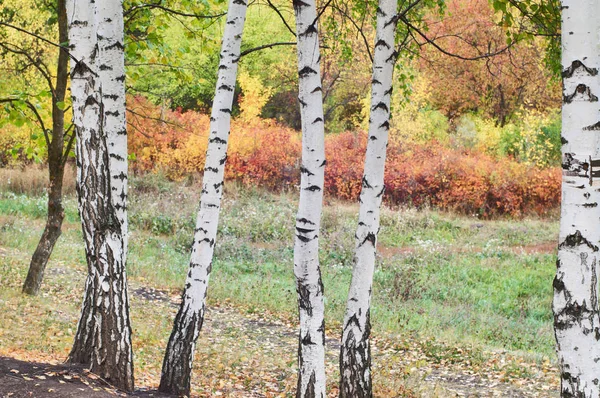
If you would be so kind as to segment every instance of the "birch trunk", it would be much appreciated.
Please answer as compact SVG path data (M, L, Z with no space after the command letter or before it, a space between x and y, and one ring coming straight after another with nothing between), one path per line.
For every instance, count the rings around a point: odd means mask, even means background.
M344 319L340 355L340 397L372 397L371 357L370 348L370 314L371 292L375 263L376 245L380 221L380 208L385 188L384 183L384 174L388 137L393 71L397 56L395 49L395 37L397 6L397 0L380 0L377 12L377 26L374 51L371 104L369 126L369 133L360 198L359 217L355 243L354 269Z
M322 212L325 161L324 138L324 122L320 66L320 55L316 5L314 0L293 0L296 19L298 68L299 82L299 96L302 130L302 161L299 206L297 214L294 253L294 271L297 287L300 328L299 332L297 397L326 397L324 363L325 335L323 287L318 257L320 221Z
M133 390L133 372L131 336L125 267L125 246L121 224L112 195L108 137L104 130L105 120L101 80L98 73L98 19L99 13L93 0L76 2L69 0L68 5L70 52L77 61L71 60L71 86L73 106L73 119L77 140L76 146L77 164L77 184L79 211L81 216L88 271L81 315L74 343L68 361L89 364L92 371L117 387L128 391ZM111 7L120 7L120 3L116 2Z
M32 295L37 295L42 283L45 269L56 242L61 234L62 223L64 218L64 210L62 200L63 179L67 153L63 154L64 146L64 118L65 112L57 104L64 101L66 93L68 77L68 54L64 50L59 50L58 55L56 82L53 92L52 105L52 130L51 141L48 146L48 158L49 180L47 213L47 221L44 231L32 258L26 279L23 286L23 292ZM65 0L58 0L57 4L59 43L64 43L68 41L68 30Z
M242 35L246 15L247 3L243 0L230 0L222 43L216 90L211 113L210 131L204 172L200 206L197 217L192 253L181 304L175 319L173 328L165 354L159 391L182 395L189 395L191 374L196 341L203 323L208 283L211 270L223 191L224 173L230 129L230 123Z
M98 73L101 84L104 114L103 127L107 140L109 155L109 168L111 176L111 188L112 200L120 223L124 244L123 262L125 263L128 244L127 195L128 189L127 137L125 83L124 29L122 0L106 0L95 3L97 20L98 60Z
M554 292L553 308L555 333L561 376L561 397L600 397L600 321L598 305L598 270L600 233L598 223L600 216L600 179L600 127L598 107L598 97L600 90L598 44L600 40L597 19L600 8L596 1L562 0L562 16L563 110L562 115L563 171L561 216L556 277L553 282Z

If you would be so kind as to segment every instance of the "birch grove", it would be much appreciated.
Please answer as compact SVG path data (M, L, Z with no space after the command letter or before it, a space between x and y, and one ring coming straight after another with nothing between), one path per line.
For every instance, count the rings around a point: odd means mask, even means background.
M320 221L322 212L325 161L323 106L320 67L320 55L316 5L314 0L294 0L293 4L296 18L297 45L299 88L299 97L302 131L302 158L299 207L296 218L294 256L294 271L297 289L300 327L299 336L297 397L325 397L325 370L324 366L325 334L323 286L318 258Z
M598 74L600 55L598 48L600 37L597 15L600 10L597 2L564 0L562 4L562 63L563 67L562 158L563 175L561 216L556 277L554 281L554 324L561 378L561 397L600 397L600 321L598 303L598 282L599 242L600 196L598 179L600 175L600 127L598 107L598 96L600 92L600 81Z
M113 153L123 153L123 148L117 148L114 140L109 135L117 130L124 134L125 120L115 124L106 113L118 111L104 105L103 82L110 86L111 78L99 73L100 69L110 70L109 58L100 58L108 46L113 46L118 53L114 57L123 57L123 41L122 4L120 0L108 0L100 4L93 1L69 1L67 5L71 58L71 90L73 105L73 120L77 137L76 151L77 161L77 184L79 211L81 216L88 271L83 301L82 311L69 361L89 364L92 371L119 388L133 391L133 369L129 307L125 266L126 237L123 230L127 225L120 220L126 216L124 209L118 210L118 203L113 196L113 190L118 184L112 185L115 174L111 167L110 158ZM115 66L114 72L119 74L114 83L122 85L122 89L109 88L108 95L117 95L124 92L124 71ZM121 182L126 181L126 167L118 173ZM114 24L114 28L107 30L98 27L107 24ZM116 60L113 65L125 62ZM101 38L101 31L108 36Z
M180 308L176 316L164 359L159 390L163 392L188 395L190 390L190 382L195 346L204 318L206 296L213 258L224 182L224 171L227 158L227 149L230 131L230 123L241 43L247 8L247 3L243 0L230 0L222 42L216 89L211 114L209 139L203 177L201 199L196 223L190 263Z
M370 348L370 315L371 291L375 264L376 246L380 220L380 209L385 188L384 183L384 172L388 139L393 70L397 56L395 49L395 39L397 4L396 0L380 0L377 12L377 25L374 51L371 101L368 139L360 199L358 227L355 236L355 249L354 266L343 325L340 355L340 397L372 397L371 355Z

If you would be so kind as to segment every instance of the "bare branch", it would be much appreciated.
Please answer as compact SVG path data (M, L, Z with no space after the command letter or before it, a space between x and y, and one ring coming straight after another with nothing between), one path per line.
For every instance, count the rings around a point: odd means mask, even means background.
M271 48L277 46L291 45L295 45L298 43L294 42L274 42L276 43L272 43L245 50L240 53L240 58L244 56L253 52L258 51L265 49Z

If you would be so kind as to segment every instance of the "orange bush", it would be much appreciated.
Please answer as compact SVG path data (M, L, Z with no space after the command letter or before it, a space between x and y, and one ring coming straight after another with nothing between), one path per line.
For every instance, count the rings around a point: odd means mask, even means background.
M441 209L485 217L504 215L521 216L532 213L543 214L559 204L561 173L559 168L542 169L506 158L498 159L481 153L453 150L435 142L419 145L405 145L393 139L389 144L385 180L386 188L385 201L391 205L431 206ZM191 173L202 172L209 129L209 117L195 112L166 111L161 115L160 110L142 99L132 99L134 112L154 118L130 117L130 151L135 154L132 169L143 172L161 169L172 179L179 179ZM299 133L267 120L249 124L235 119L231 126L230 144L226 172L226 179L236 180L247 186L260 186L274 190L299 185L301 142ZM327 164L325 178L326 195L345 200L357 201L360 191L367 137L365 133L346 133L326 137Z

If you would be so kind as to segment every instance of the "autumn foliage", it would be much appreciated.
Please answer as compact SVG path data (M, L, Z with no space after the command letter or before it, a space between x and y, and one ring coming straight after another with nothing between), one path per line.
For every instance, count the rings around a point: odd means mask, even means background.
M505 215L520 216L531 214L543 214L559 205L561 172L558 167L542 168L505 158L499 158L473 151L452 149L434 141L424 144L406 144L393 137L389 145L385 179L386 189L385 199L389 205L427 206L485 217ZM131 166L135 172L148 172L162 170L170 179L179 179L194 173L201 173L204 163L209 127L209 116L193 112L162 111L139 98L131 99L133 111L138 114L130 118L130 151L134 154ZM299 177L301 140L297 131L281 126L272 121L258 119L253 123L240 118L232 120L226 179L238 181L245 186L259 186L274 190L293 188L299 184ZM329 197L353 201L357 200L360 190L367 136L363 133L346 133L327 136L326 141L327 165L325 179L326 192Z

